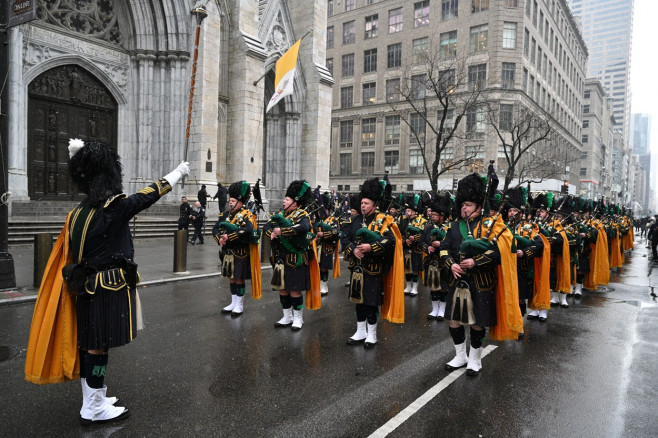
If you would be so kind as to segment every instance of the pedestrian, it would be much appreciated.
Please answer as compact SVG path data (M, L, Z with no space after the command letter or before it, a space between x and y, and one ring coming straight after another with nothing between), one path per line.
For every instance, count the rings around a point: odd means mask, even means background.
M222 309L222 313L230 313L235 316L239 316L243 313L245 289L245 280L251 279L252 298L257 300L261 298L261 291L260 260L258 246L259 239L257 217L244 206L251 195L251 188L248 182L243 180L231 184L228 189L229 199L229 210L221 214L212 231L213 237L221 248L220 256L222 264L221 275L229 278L231 298L231 303Z
M303 311L304 303L302 292L307 291L307 308L315 310L320 306L320 283L317 253L313 240L315 236L311 232L311 218L304 208L308 206L313 198L309 183L301 179L291 182L287 189L283 203L283 209L281 213L275 214L263 228L264 238L271 240L273 272L271 282L273 289L279 291L280 301L283 311L283 317L275 323L275 327L291 327L293 331L301 330L303 323Z
M191 212L189 217L194 228L194 233L189 243L194 245L197 239L199 240L199 244L204 244L204 238L202 230L205 220L206 214L205 210L199 201L196 201L194 207Z
M653 219L650 223L651 224L649 228L647 236L647 240L650 241L652 253L652 257L654 261L658 261L658 254L657 250L658 242L658 215L655 215Z
M206 185L202 184L200 189L197 194L197 199L203 209L206 210L207 204L207 199L209 195L208 194L206 190Z
M179 209L178 230L188 230L190 219L189 217L191 213L191 207L186 197L184 195L181 199L181 203Z
M382 306L382 317L396 323L404 323L404 271L402 249L402 237L392 216L378 211L380 207L385 210L386 206L380 205L384 199L384 184L377 177L364 181L360 194L360 214L353 217L343 225L341 243L349 263L350 276L349 301L355 304L356 314L357 330L347 341L348 345L362 344L367 349L374 347L378 343L377 330L379 307Z
M430 203L430 219L427 223L423 233L421 246L426 256L424 263L425 277L424 275L425 284L430 291L430 295L432 306L432 311L427 315L427 319L432 320L443 321L445 316L446 300L448 292L448 272L442 268L440 261L440 252L441 244L445 236L448 229L446 222L450 220L452 208L452 203L450 193L446 192L442 192L432 199Z
M421 214L425 210L419 194L412 194L407 197L406 210L405 212L407 220L403 235L404 239L403 244L405 274L406 286L403 292L413 297L418 295L418 284L421 273L423 269L423 252L421 238L428 220Z
M217 198L219 213L223 213L226 205L227 199L227 189L222 184L218 182L217 185L217 191L215 195L213 196L213 200Z
M523 329L523 324L518 303L518 290L516 279L516 258L512 253L513 237L502 219L483 218L482 211L489 209L485 204L485 188L481 176L474 172L458 182L455 203L462 218L458 221L452 222L441 245L440 253L443 266L451 272L445 315L449 315L449 330L457 355L444 366L449 371L467 366L466 374L471 377L478 375L482 367L481 360L483 340L486 334L486 328L490 327L490 337L495 340L515 340ZM467 355L465 325L470 325L470 350ZM497 273L500 265L501 276Z
M129 409L117 405L117 398L106 396L105 380L110 349L125 345L135 338L139 320L139 302L136 292L139 275L133 258L134 250L128 222L139 212L149 207L171 190L173 185L189 173L188 163L182 163L172 172L129 197L122 193L122 168L119 156L109 145L96 141L85 143L81 140L71 140L69 144L68 172L78 191L87 195L76 208L69 214L49 261L50 270L44 276L35 307L27 353L25 372L26 380L41 384L72 380L80 377L83 397L80 420L84 426L129 417Z

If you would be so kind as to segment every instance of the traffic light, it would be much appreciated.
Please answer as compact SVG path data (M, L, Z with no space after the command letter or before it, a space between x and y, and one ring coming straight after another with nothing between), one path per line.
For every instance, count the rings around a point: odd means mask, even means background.
M569 192L569 185L568 181L564 181L564 183L561 187L561 194L568 194Z
M453 178L452 190L455 191L457 189L458 183L458 178Z

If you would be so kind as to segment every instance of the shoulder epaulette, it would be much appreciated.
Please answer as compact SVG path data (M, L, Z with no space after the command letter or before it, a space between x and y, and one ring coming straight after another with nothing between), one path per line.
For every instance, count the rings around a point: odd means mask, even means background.
M115 200L122 199L126 198L126 195L123 193L115 195L114 195L107 199L106 204L105 202L104 208L106 208L114 202Z

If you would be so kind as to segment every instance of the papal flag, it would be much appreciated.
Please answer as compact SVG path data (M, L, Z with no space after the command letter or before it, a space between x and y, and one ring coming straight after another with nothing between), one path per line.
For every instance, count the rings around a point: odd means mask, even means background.
M267 112L283 98L293 93L294 85L294 78L299 47L301 39L300 39L284 54L277 60L275 67L275 92L269 102L266 111Z

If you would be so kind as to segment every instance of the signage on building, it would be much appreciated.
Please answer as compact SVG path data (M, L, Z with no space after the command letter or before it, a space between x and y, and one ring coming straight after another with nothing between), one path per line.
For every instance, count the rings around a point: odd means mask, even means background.
M34 20L37 18L36 4L38 0L9 0L9 19L6 27L8 28Z

